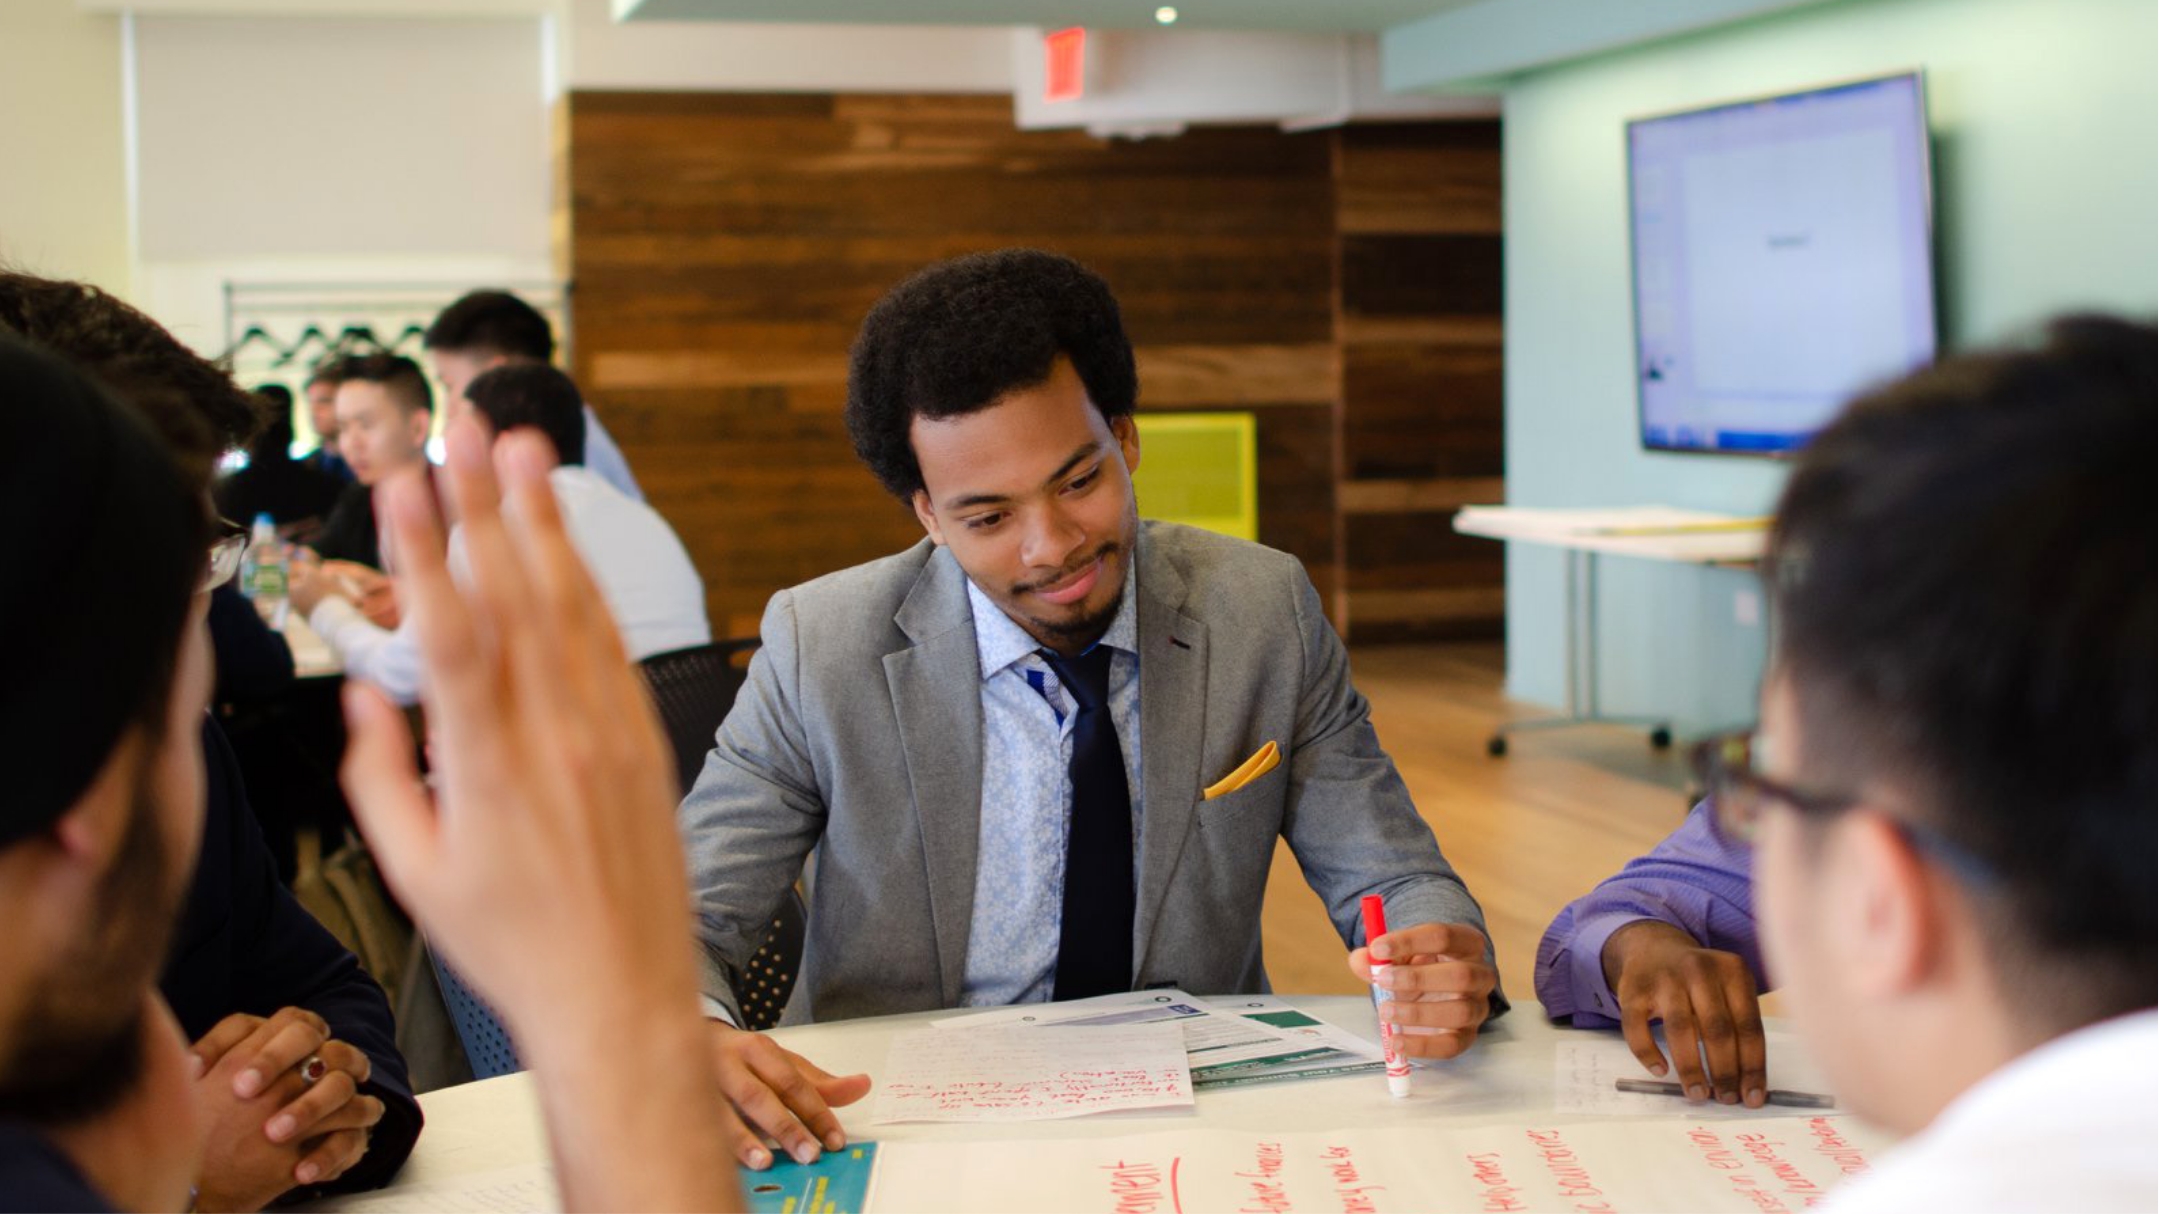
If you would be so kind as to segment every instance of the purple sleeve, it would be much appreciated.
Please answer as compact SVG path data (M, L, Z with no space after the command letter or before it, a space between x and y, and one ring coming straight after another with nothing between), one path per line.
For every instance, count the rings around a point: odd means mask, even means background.
M1706 947L1738 954L1763 990L1768 987L1761 963L1751 899L1751 851L1746 847L1727 844L1714 833L1706 800L1692 810L1682 825L1647 854L1637 858L1560 911L1540 941L1535 964L1534 983L1537 997L1551 1018L1571 1017L1576 1027L1616 1026L1621 1012L1603 973L1601 957L1606 942L1617 929L1637 920L1653 919L1678 927Z

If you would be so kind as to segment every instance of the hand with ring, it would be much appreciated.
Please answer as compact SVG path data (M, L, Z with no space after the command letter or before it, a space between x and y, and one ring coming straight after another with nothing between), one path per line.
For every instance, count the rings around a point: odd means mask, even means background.
M372 1070L368 1056L349 1044L332 1038L320 1015L290 1006L267 1018L235 1013L218 1024L191 1049L199 1072L195 1085L197 1108L208 1131L198 1207L204 1210L258 1210L292 1188L335 1180L365 1155L369 1130L384 1114L381 1100L358 1092Z

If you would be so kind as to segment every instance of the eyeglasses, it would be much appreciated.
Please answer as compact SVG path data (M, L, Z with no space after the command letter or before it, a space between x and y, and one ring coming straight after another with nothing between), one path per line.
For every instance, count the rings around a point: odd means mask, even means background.
M1766 807L1773 802L1785 803L1801 813L1825 817L1854 809L1863 801L1858 795L1806 789L1768 777L1760 769L1768 747L1758 731L1750 729L1712 737L1697 744L1691 752L1692 764L1710 800L1712 826L1720 838L1730 845L1748 847L1755 842ZM1914 847L1946 865L1972 885L1986 885L1995 881L1992 866L1934 829L1884 812L1880 815Z
M232 580L237 572L248 547L250 535L249 529L230 520L218 518L216 524L218 534L209 547L207 564L197 593L207 593Z

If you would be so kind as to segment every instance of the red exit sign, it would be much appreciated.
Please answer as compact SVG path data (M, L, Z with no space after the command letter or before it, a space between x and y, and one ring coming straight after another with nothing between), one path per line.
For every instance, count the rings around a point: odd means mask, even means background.
M1081 99L1085 83L1085 46L1086 32L1083 27L1072 27L1044 34L1045 70L1044 100L1047 104Z

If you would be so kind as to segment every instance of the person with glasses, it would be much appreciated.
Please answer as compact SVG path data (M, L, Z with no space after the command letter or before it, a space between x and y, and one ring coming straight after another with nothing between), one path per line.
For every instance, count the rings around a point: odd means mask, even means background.
M1757 730L1705 744L1700 753L1710 795L1679 833L1614 879L1649 920L1688 932L1696 948L1745 949L1748 968L1777 981L1811 1050L1848 1106L1908 1140L1830 1201L1838 1211L2154 1209L2159 1196L2159 885L2153 859L2159 844L2159 606L2151 463L2159 442L2159 336L2150 325L2079 316L2055 322L2039 344L1960 356L1861 397L1803 453L1782 495L1764 569L1779 624ZM1693 1015L1715 1003L1680 961ZM1622 1015L1654 1019L1654 1003Z
M282 1196L380 1186L401 1168L422 1126L383 990L280 883L229 743L214 718L200 710L185 722L204 789L194 829L201 842L176 916L158 985L200 1065L188 1086L207 1145L195 1183L202 1209L254 1209ZM184 479L189 513L209 522L210 485L220 453L246 442L260 422L258 401L143 313L88 285L0 270L0 328L61 358L146 423ZM87 620L125 618L130 604L89 591L69 576L25 574L16 580ZM211 530L188 558L206 571L197 597L207 602L237 567L241 541ZM88 542L62 527L50 533L108 559L115 551L146 560L155 526L150 506L136 505L140 531L128 542ZM64 638L55 628L25 623L10 635L35 638L39 657ZM79 462L32 446L42 468L74 469ZM107 504L100 490L69 481L84 509ZM54 482L25 474L19 482L43 489L42 508L50 509ZM67 686L94 689L107 680L87 667Z

